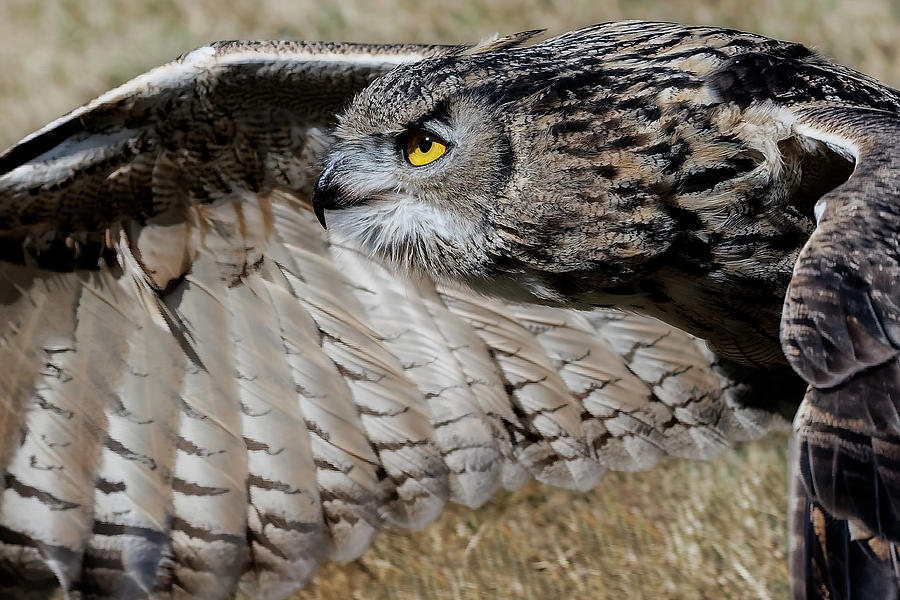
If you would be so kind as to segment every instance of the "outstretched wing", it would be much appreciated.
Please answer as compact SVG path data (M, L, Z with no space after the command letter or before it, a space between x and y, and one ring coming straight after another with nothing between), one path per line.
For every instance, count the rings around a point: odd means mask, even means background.
M402 282L355 251L331 245L308 210L307 194L332 114L357 90L393 65L459 48L275 43L223 43L201 49L124 85L24 140L0 158L0 454L5 475L0 504L0 586L6 594L45 596L56 583L95 597L128 597L184 591L197 598L228 597L237 586L257 597L282 597L304 582L322 561L357 557L385 521L418 528L434 518L447 500L478 507L500 486L516 487L531 476L566 487L590 488L606 469L647 469L663 454L707 458L731 441L754 438L784 422L778 416L751 408L757 375L716 359L701 341L654 320L614 313L583 314L544 308L511 307L426 281Z
M817 206L818 226L799 257L786 297L781 333L785 356L810 385L794 424L798 444L796 468L812 503L812 514L805 519L806 526L816 522L815 511L826 511L818 517L822 546L838 547L826 539L827 520L833 539L841 528L842 538L880 538L883 547L878 559L888 564L869 579L890 582L888 589L895 590L900 581L895 549L883 541L900 542L900 322L900 158L898 154L900 115L893 112L839 107L798 110L799 128L855 157L856 171L846 183L821 198ZM866 581L859 567L851 567L853 548L844 548L829 569L847 570L846 580L833 588L829 597L842 598L849 580ZM850 524L832 522L833 517L850 520Z

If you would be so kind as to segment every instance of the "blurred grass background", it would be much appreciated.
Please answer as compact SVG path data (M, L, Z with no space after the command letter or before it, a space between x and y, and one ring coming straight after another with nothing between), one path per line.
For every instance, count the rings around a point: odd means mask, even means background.
M593 493L559 491L532 483L513 493L502 493L478 512L454 506L422 532L388 530L359 561L326 567L297 598L321 600L366 599L466 599L499 598L558 599L575 598L774 599L788 596L785 550L786 436L778 433L766 440L735 449L710 464L667 460L647 473L609 473ZM724 0L703 2L684 0L557 1L553 0L462 0L440 3L417 0L345 0L340 3L309 0L242 2L238 0L0 0L0 147L6 147L30 131L113 86L193 48L218 39L282 38L369 41L473 42L491 34L546 27L551 34L598 22L623 19L645 19L725 26L806 43L843 62L896 86L900 83L897 39L900 32L900 0Z

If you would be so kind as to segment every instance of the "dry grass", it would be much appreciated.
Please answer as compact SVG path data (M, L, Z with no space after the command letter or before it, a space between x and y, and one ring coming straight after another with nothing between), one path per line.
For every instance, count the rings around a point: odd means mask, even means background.
M695 464L669 459L647 473L609 473L593 493L574 493L531 483L515 493L505 493L476 512L456 505L423 532L388 531L361 559L348 565L329 565L298 598L325 600L348 599L373 600L518 598L536 600L564 598L592 598L600 600L677 598L681 599L734 598L771 599L787 597L784 527L785 436L776 437L732 453L712 463Z
M710 464L668 460L646 474L609 474L596 491L586 494L559 491L532 484L516 492L503 494L478 512L452 506L439 521L420 533L387 531L358 562L327 567L299 597L319 600L358 599L595 598L784 598L787 593L784 548L785 436L746 446ZM492 33L545 27L554 33L595 22L633 18L728 26L805 42L842 61L895 85L900 84L900 62L896 57L900 6L895 0L723 0L705 3L682 0L581 1L467 0L441 4L419 0L349 0L338 4L312 0L241 2L234 0L62 0L56 1L4 0L0 5L0 148L10 144L24 134L108 88L185 51L215 39L250 38L341 39L359 41L472 41Z

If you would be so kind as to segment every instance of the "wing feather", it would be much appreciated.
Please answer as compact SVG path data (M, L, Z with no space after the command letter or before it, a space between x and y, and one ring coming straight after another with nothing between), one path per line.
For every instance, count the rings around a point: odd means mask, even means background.
M244 441L248 457L248 514L249 562L252 566L243 577L241 588L253 597L283 596L294 587L294 582L307 580L318 562L309 549L322 553L324 549L324 524L316 481L315 463L308 436L296 435L306 427L299 403L272 299L261 276L255 272L227 292L229 309L232 316L232 342L235 348Z
M173 590L183 590L198 597L213 598L225 597L234 586L241 569L246 551L246 484L248 477L247 452L243 436L242 415L235 361L236 348L230 334L231 315L227 305L226 287L212 256L203 253L193 264L191 271L172 293L169 302L197 352L199 360L187 365L180 396L181 416L176 440L177 448L173 473L173 496L172 551L175 562L168 585Z
M310 544L305 544L304 550L317 562L329 557L337 560L349 560L361 554L382 522L377 509L377 481L375 471L377 459L369 444L355 408L349 387L336 366L322 351L320 333L311 316L301 305L282 271L275 265L271 274L273 282L266 285L272 297L297 399L304 419L304 428L307 433L315 467L316 494L313 499L321 505L325 527L322 541L313 535ZM302 283L295 279L295 283L302 292Z
M535 307L515 307L515 314L536 336L543 349L554 363L574 397L582 404L584 410L582 414L583 428L600 464L607 468L622 470L636 470L652 467L660 453L661 425L668 420L668 413L660 403L653 403L647 385L632 372L619 354L611 347L595 324L605 322L604 316L596 314L592 321L587 315ZM659 415L660 408L667 414Z
M867 528L894 541L900 540L900 517L887 499L897 496L894 449L900 442L896 373L900 348L900 314L896 292L900 275L896 236L897 160L893 151L898 128L898 116L881 111L825 108L801 111L798 119L811 135L839 144L857 158L856 170L848 182L821 198L822 212L817 228L798 259L786 299L781 335L786 356L811 386L794 424L800 441L799 455L807 461L801 469L807 490L834 517L860 519Z
M353 282L353 290L385 348L396 357L405 375L416 387L421 395L419 402L426 409L433 428L431 435L449 472L450 500L478 507L485 502L500 483L501 455L494 438L503 432L496 421L489 418L478 405L471 385L472 381L457 356L464 349L447 339L460 324L433 295L431 301L424 299L417 286L405 285L382 268L376 267L369 261L359 261L350 252L336 252L334 259L347 279ZM493 372L487 375L490 381L499 381L499 374Z
M600 474L600 468L591 457L591 452L582 433L580 412L568 389L532 334L506 312L504 305L488 301L454 290L444 290L444 297L450 309L471 323L477 335L482 339L500 369L510 402L508 428L518 458L533 476L544 482L571 488L593 485Z
M897 293L900 274L897 239L899 193L896 142L900 129L898 114L878 110L838 107L817 107L797 110L797 127L809 136L827 142L855 159L855 171L848 181L819 199L817 228L801 252L787 293L781 328L782 345L788 360L810 385L794 421L797 449L792 466L806 496L806 505L835 531L864 530L874 543L890 550L853 570L864 575L828 570L829 579L822 584L835 597L872 593L877 586L884 586L880 594L895 594L899 582L896 566L886 562L896 557L895 544L900 541L900 417L900 298ZM829 559L848 561L866 545L855 542L839 549L832 540L810 537L805 559L797 555L804 547L795 548L795 564L820 577ZM809 529L809 518L794 525Z
M107 445L102 451L94 492L93 534L87 544L80 587L93 593L111 596L131 596L153 589L159 570L171 548L169 538L172 514L172 475L176 450L175 443L179 414L179 396L186 359L170 334L154 324L150 315L137 310L133 313L137 324L128 330L127 364L111 402L106 408L106 431ZM140 306L134 297L135 307Z
M130 304L120 302L124 299L111 273L102 273L96 276L82 276L75 304L69 309L74 311L74 329L68 339L58 338L51 347L44 346L45 362L41 373L33 386L33 398L23 425L26 432L6 469L6 485L0 510L0 522L5 528L29 539L31 544L39 546L50 567L65 588L73 588L80 579L83 550L91 534L94 497L94 476L104 447L110 447L105 434L107 427L105 410L125 368L126 333L130 327ZM21 520L22 514L30 515L28 520Z

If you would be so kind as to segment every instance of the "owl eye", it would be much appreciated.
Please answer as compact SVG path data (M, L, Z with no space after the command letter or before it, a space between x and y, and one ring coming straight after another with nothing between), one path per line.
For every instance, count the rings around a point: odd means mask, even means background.
M435 135L425 130L419 129L411 132L406 139L405 146L405 156L408 162L414 166L422 166L433 162L446 153L448 144Z

